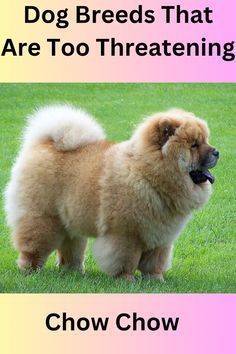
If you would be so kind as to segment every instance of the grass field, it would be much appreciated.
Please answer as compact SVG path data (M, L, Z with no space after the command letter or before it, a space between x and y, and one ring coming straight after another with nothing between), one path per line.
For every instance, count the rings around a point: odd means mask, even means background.
M0 178L1 200L0 223L0 292L9 293L62 293L150 293L229 292L236 292L236 222L235 218L236 204L236 175L235 171L236 144L236 84L0 84L0 126L1 130L0 151ZM208 205L196 213L178 240L176 241L172 269L166 274L166 282L162 284L152 280L142 280L139 274L133 284L123 280L113 280L101 273L94 261L91 253L92 241L90 243L86 259L86 272L84 276L72 271L59 271L55 265L55 253L51 256L43 271L34 275L25 276L19 272L16 265L17 253L11 245L8 228L5 223L3 208L3 192L9 177L10 170L19 147L21 131L24 125L24 117L36 107L53 102L69 102L83 107L96 116L106 129L109 139L120 141L128 138L135 125L145 115L172 107L180 107L194 112L207 120L211 131L211 142L220 150L220 161L213 173L217 178L213 188L213 195Z

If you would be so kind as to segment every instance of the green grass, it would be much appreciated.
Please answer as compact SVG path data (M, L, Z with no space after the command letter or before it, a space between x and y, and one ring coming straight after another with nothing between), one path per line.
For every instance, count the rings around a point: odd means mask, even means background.
M1 129L0 152L0 178L1 200L0 223L0 292L29 293L115 293L150 293L229 292L236 292L236 237L235 220L236 200L235 187L236 183L235 162L236 148L235 144L236 134L236 84L231 84L0 84L0 125ZM220 150L220 162L214 170L216 181L213 187L213 195L208 205L196 213L178 240L176 241L172 269L166 274L166 282L162 284L152 280L142 280L139 274L134 284L123 280L114 280L103 274L95 263L91 254L92 240L90 243L86 259L86 272L84 276L72 271L59 271L55 265L55 253L51 256L42 272L27 276L20 273L16 265L17 253L12 247L8 230L4 218L2 193L9 178L10 170L19 147L21 131L24 125L24 117L36 107L53 102L69 102L83 107L96 116L106 129L109 139L120 141L128 138L136 123L145 116L151 113L173 107L180 107L194 112L207 120L211 131L211 143Z

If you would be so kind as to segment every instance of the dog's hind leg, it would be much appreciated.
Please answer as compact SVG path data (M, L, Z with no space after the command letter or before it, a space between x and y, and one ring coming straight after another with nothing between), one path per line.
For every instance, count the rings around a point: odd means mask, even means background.
M165 280L164 279L163 274L169 269L171 265L172 249L172 245L164 247L159 247L153 250L143 253L138 267L144 276L157 279L161 281Z
M19 250L20 254L18 260L18 265L20 269L24 271L28 271L39 270L43 266L51 252L57 249L63 238L63 229L57 217L44 215L38 216L29 213L29 215L22 217L18 222L13 231L13 235L15 246Z
M60 267L65 267L78 269L79 271L83 272L84 268L84 256L87 243L87 239L82 237L74 238L70 239L68 235L64 240L63 242L58 249L58 262Z

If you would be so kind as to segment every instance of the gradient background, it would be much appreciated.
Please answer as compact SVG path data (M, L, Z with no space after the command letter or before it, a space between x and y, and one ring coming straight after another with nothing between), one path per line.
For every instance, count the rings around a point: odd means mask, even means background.
M89 353L117 354L124 353L149 354L153 353L178 354L198 354L202 353L227 354L235 352L235 295L92 295L2 295L1 300L2 305L0 326L1 340L1 353L38 354L53 352L58 354L71 353ZM75 331L64 331L51 332L46 328L45 321L47 315L52 312L65 312L75 318L84 317L110 317L109 330L96 332L89 330L85 332ZM131 331L123 332L118 330L115 325L117 315L124 312L129 313L135 312L147 319L151 317L180 317L178 328L176 332L159 330L154 332L148 331Z
M102 0L86 0L82 1L72 0L68 2L61 0L50 2L43 0L32 1L16 0L3 1L0 7L0 45L2 46L6 38L11 38L18 42L39 42L42 46L41 55L37 57L13 57L8 55L0 58L0 73L1 81L14 82L104 82L156 82L200 82L230 82L235 81L236 77L235 63L223 61L221 57L144 57L133 56L129 57L100 57L94 39L101 37L114 37L122 42L161 42L166 39L172 42L201 42L201 37L206 37L208 41L228 42L235 40L235 24L236 2L232 0L219 1L219 0L200 1L178 0L144 0L135 0L131 1L123 0L116 1ZM75 24L75 7L79 5L85 5L92 9L110 9L114 10L123 9L129 10L137 8L139 4L143 4L143 8L155 10L157 21L153 24L104 24L101 20L96 24ZM159 9L163 5L174 5L180 4L183 8L191 10L196 9L204 9L207 5L214 10L213 16L214 24L164 24L164 13ZM43 10L50 8L56 10L69 8L69 14L70 26L66 29L58 29L55 23L45 24L41 21L34 24L24 24L24 5L34 5ZM46 38L60 38L64 42L68 41L73 43L86 42L92 47L89 56L83 57L76 56L66 57L59 54L55 57L50 57Z
M236 2L232 0L221 1L217 0L202 1L174 0L162 1L152 0L114 1L70 0L69 5L67 1L57 0L52 4L45 0L35 1L11 0L0 3L0 47L8 37L17 42L38 42L42 44L42 51L40 57L0 57L0 82L9 82L152 82L234 82L236 78L236 70L233 62L224 62L221 58L149 57L100 57L93 44L96 37L115 37L119 41L151 42L155 41L160 42L164 39L175 42L200 41L202 37L222 43L234 40ZM196 354L203 353L226 354L233 353L235 349L235 295L84 295L51 295L0 295L0 331L1 335L0 352L6 354L15 353L19 354L66 353L135 353ZM158 10L161 5L181 4L183 8L189 9L210 7L214 9L214 24L165 24L162 17L156 24L105 24L104 23L80 25L72 23L76 5L86 5L91 8L102 9L135 9L139 4L143 4L144 8ZM73 317L110 316L109 330L105 332L88 331L84 332L50 332L45 325L45 317L52 312L66 312ZM135 312L144 317L180 317L179 327L176 332L169 331L121 332L114 325L115 317L122 312ZM35 5L42 9L60 9L69 8L71 25L66 29L58 29L54 24L49 25L41 23L24 25L24 5ZM57 38L74 43L85 41L91 44L91 55L84 57L65 57L61 55L50 57L45 46L45 38Z

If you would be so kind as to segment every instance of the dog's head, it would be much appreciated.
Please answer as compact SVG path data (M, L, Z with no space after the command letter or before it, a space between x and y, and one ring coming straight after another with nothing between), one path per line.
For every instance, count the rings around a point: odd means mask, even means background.
M153 116L140 125L134 134L133 139L138 151L144 158L147 157L150 163L150 155L153 164L160 160L164 162L165 166L169 165L173 166L173 173L184 175L188 174L194 184L200 184L208 181L213 184L214 178L208 170L212 168L216 165L219 157L219 152L208 143L209 131L206 122L196 117L191 113L179 110L171 110L164 113L160 113Z

